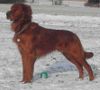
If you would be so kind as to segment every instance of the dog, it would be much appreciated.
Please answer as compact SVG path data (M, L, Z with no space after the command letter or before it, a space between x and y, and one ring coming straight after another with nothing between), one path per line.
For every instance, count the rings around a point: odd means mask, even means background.
M23 71L23 77L22 82L27 83L33 82L32 81L34 69L34 66L36 59L42 57L40 56L44 56L49 53L50 53L55 50L57 50L63 54L66 58L76 66L79 72L79 78L83 79L84 78L83 67L87 70L89 76L89 80L94 80L94 75L92 70L90 66L87 62L86 59L90 58L94 55L93 54L92 52L85 52L79 38L78 37L75 33L65 30L56 30L45 28L34 22L32 22L32 11L30 6L26 4L19 3L15 3L17 4L12 5L10 10L7 13L7 19L8 19L12 21L11 26L12 31L16 32L15 33L13 40L17 45L20 53L22 57Z

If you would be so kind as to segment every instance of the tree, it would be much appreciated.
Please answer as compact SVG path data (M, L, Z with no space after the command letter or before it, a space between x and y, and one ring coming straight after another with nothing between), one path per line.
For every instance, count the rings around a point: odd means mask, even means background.
M21 2L25 2L25 0L0 0L0 3L10 3Z
M87 6L92 6L99 7L100 5L100 0L88 0L88 2L84 5Z
M34 0L31 1L34 3Z
M98 0L88 0L88 3L99 3L100 1Z

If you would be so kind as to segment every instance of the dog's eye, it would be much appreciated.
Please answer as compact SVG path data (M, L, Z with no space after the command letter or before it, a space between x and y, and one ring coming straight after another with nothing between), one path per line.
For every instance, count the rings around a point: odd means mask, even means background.
M15 12L16 10L16 8L12 9L12 12Z
M14 11L18 10L20 8L12 7L11 10Z
M11 12L13 14L17 12L19 10L15 9L12 9Z

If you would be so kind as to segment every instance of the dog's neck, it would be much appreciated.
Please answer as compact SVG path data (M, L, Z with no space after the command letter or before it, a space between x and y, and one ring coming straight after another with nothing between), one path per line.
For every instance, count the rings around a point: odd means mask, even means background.
M28 23L24 25L21 30L16 31L15 34L18 35L22 34L25 30L29 27L30 23Z
M20 32L24 27L30 23L31 23L30 19L29 21L26 21L22 19L23 20L14 21L11 26L11 29L16 33Z

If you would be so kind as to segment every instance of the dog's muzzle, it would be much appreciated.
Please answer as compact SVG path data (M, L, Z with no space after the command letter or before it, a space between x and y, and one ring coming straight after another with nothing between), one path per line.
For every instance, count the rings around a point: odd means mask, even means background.
M10 19L10 16L11 12L9 10L6 14L7 19Z

